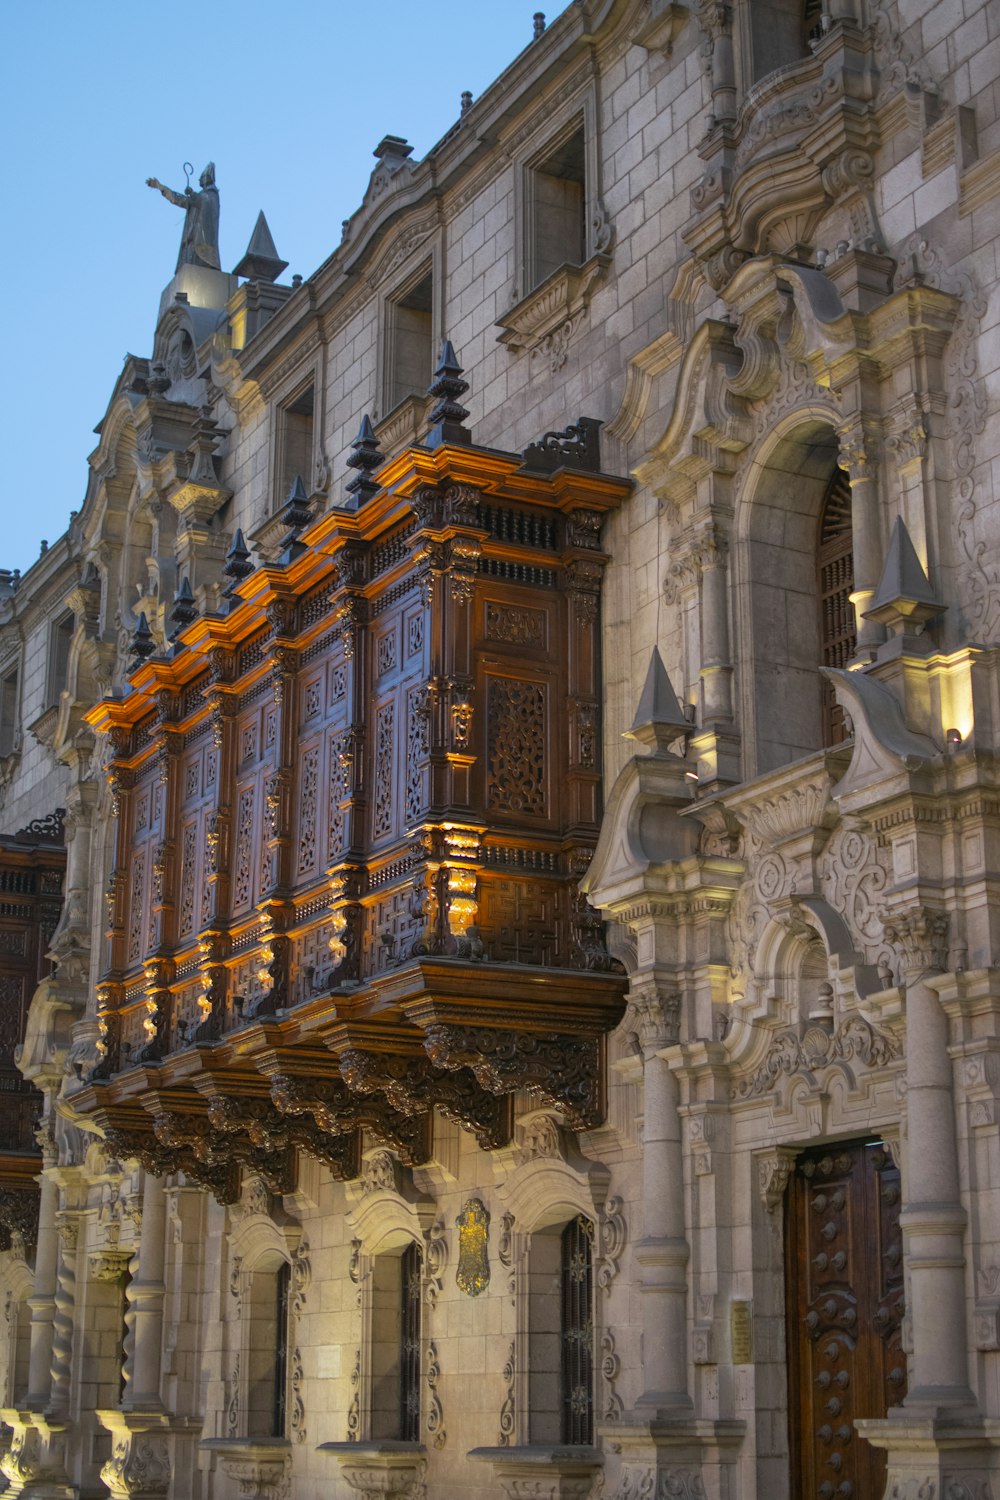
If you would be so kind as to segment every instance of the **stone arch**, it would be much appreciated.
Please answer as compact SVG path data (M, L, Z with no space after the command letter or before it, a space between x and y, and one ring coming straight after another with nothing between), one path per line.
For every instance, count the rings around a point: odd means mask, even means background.
M765 774L823 748L820 639L816 587L816 549L820 513L839 455L835 411L816 406L792 413L766 438L746 468L736 505L737 544L733 583L737 641L741 643L739 682L740 715L745 727L749 777Z
M12 1407L28 1390L28 1359L30 1344L30 1309L28 1303L34 1288L33 1274L20 1249L0 1253L0 1395L5 1406Z

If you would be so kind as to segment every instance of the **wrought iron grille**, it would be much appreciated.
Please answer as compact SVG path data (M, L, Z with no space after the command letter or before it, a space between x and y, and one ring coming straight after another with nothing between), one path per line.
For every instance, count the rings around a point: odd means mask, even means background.
M848 476L837 468L830 482L820 516L817 556L817 573L821 661L825 666L845 668L857 649L854 609L850 597L854 584L851 520L851 494ZM824 678L822 692L823 739L826 746L838 745L847 737L842 710L836 701L831 685Z
M400 1298L400 1436L402 1440L416 1442L420 1440L420 1366L422 1265L420 1247L415 1243L411 1243L400 1258L401 1291Z
M581 1215L567 1225L561 1236L561 1345L562 1441L571 1444L591 1444L593 1436L593 1223Z
M276 1275L276 1304L275 1308L276 1324L273 1405L272 1418L272 1435L276 1437L286 1437L288 1369L289 1297L291 1267L288 1262L283 1262Z

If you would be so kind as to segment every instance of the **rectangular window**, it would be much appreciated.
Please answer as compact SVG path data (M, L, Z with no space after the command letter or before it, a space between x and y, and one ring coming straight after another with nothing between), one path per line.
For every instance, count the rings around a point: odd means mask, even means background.
M402 292L387 302L385 408L387 413L409 397L424 397L432 379L434 354L432 317L433 289L431 269L427 267Z
M12 753L17 739L19 674L18 669L14 668L0 679L0 756L7 756Z
M533 289L564 264L581 265L586 258L586 158L584 125L579 121L529 165L527 188L528 234L529 246L528 286Z
M48 706L57 705L67 684L68 664L69 652L75 624L72 612L68 612L53 624L51 631L49 665L49 681L47 699Z
M278 482L277 507L285 504L297 476L301 478L307 494L313 493L315 473L313 457L315 389L311 384L280 411Z
M273 1437L286 1437L287 1415L289 1293L291 1277L291 1265L285 1261L279 1269L276 1279L275 1311L276 1337L274 1364L274 1386L271 1431Z
M593 1224L581 1215L566 1226L561 1238L561 1340L562 1440L569 1444L589 1445L593 1440L593 1284L592 1262Z
M420 1370L421 1310L421 1254L419 1246L414 1242L407 1247L400 1259L401 1290L400 1295L401 1314L400 1325L400 1439L416 1443L420 1440Z

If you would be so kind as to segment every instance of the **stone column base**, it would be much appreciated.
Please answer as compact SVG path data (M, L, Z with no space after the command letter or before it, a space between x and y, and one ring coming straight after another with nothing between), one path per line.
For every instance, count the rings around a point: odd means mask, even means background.
M74 1500L76 1492L65 1470L65 1439L67 1428L65 1423L50 1421L43 1412L20 1408L7 1408L0 1413L4 1422L14 1430L11 1443L0 1459L0 1470L10 1484L5 1493L8 1497L22 1497L26 1500Z
M1000 1422L944 1409L923 1416L902 1406L893 1410L885 1420L863 1419L854 1424L861 1437L887 1453L888 1475L884 1500L925 1500L925 1496L950 1500L990 1500L1000 1477Z
M602 1456L598 1449L583 1446L530 1444L522 1446L476 1448L466 1455L473 1460L491 1463L499 1485L507 1500L517 1500L527 1495L543 1500L586 1500L592 1491L595 1478L602 1465Z
M635 1414L619 1423L603 1425L599 1430L606 1446L614 1445L621 1456L621 1471L614 1493L615 1500L685 1500L735 1500L738 1493L737 1461L747 1428L742 1420L711 1420L694 1418L671 1421L643 1421Z

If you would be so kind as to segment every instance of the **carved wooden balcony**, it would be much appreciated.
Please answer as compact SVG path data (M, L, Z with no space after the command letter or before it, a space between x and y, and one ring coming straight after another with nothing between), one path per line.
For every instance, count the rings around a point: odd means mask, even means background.
M357 1172L362 1135L385 1142L412 1164L431 1154L433 1110L461 1123L488 1149L509 1139L513 1092L527 1088L583 1129L602 1119L604 1037L622 1015L624 979L604 949L601 924L577 889L595 844L600 813L599 616L602 518L628 494L628 482L599 473L596 424L582 422L564 434L550 434L523 458L450 441L408 450L383 464L362 503L332 509L289 535L281 563L260 566L230 591L229 611L186 624L169 657L151 657L134 670L130 695L98 704L89 721L111 739L109 770L118 817L116 861L106 894L106 956L99 992L103 1057L73 1101L155 1171L183 1168L221 1194L233 1191L236 1166L259 1171L281 1191L301 1150L319 1157L340 1177Z

